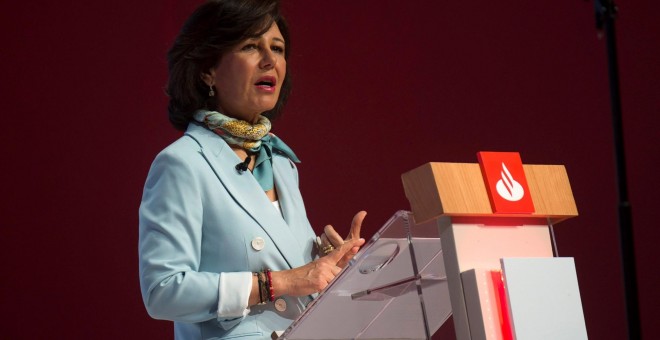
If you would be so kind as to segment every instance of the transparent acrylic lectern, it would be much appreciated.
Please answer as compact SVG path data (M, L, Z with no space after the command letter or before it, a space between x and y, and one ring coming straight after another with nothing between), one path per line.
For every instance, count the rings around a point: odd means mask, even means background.
M451 305L437 223L433 221L416 225L410 212L399 211L368 241L339 275L307 308L282 335L279 339L429 339L451 315Z

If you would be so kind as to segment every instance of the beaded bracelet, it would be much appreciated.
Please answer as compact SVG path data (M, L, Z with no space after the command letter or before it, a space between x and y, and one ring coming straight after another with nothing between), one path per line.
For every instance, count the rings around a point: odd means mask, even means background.
M270 269L266 269L267 280L269 291L269 301L273 302L274 300L275 302L274 289L272 283L272 278L271 271Z

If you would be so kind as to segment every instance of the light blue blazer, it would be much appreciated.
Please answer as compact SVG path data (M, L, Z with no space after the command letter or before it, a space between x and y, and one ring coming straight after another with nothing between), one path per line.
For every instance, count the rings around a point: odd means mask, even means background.
M273 303L251 307L248 316L231 319L217 318L218 300L232 301L232 296L220 296L218 291L232 291L231 282L220 288L220 272L256 272L266 268L282 270L298 267L312 261L315 253L313 242L315 235L308 221L298 185L297 168L287 157L274 154L273 161L274 180L283 214L274 207L250 172L238 173L235 167L241 161L228 145L210 130L192 122L183 136L161 152L153 162L146 181L139 213L139 259L140 281L143 299L148 312L154 318L175 321L175 339L221 339L240 338L269 339L273 330L283 330L301 313L311 297L283 297L287 308L283 311L276 310ZM252 241L258 238L265 240L264 248L253 247Z

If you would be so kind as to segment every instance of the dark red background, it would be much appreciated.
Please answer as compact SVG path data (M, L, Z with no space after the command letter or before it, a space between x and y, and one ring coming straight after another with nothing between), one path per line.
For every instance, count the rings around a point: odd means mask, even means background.
M292 146L301 159L301 184L310 219L317 229L330 222L345 233L352 215L361 208L369 211L363 235L369 238L396 210L408 208L399 175L428 161L476 162L476 151L519 151L527 164L566 164L581 216L556 227L560 255L575 257L588 333L591 339L623 339L625 335L624 303L616 217L616 192L605 45L594 29L593 3L586 1L426 1L342 0L326 1L282 0L292 28L294 92L284 116L273 129ZM164 86L167 77L165 54L181 23L199 1L162 0L157 2L41 1L7 1L0 12L0 93L4 132L0 134L2 159L1 252L4 267L0 279L0 332L3 338L172 338L171 322L150 320L141 303L137 271L137 213L144 179L155 154L180 135L166 122ZM643 332L648 340L659 333L657 247L659 138L657 130L660 107L660 28L657 24L660 2L649 0L621 1L617 23L628 174L633 212ZM447 326L435 338L452 338L452 326Z

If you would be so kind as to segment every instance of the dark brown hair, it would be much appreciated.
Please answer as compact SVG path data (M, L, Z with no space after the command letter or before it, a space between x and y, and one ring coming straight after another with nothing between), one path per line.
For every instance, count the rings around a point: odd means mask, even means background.
M260 36L269 30L272 23L276 23L285 41L285 59L288 59L290 48L290 39L286 22L279 12L279 0L215 0L207 2L196 9L183 26L168 54L169 79L167 85L167 93L169 97L168 113L170 122L177 130L185 130L195 111L202 109L214 110L218 107L216 97L209 97L209 88L201 77L202 72L207 72L219 62L221 56L230 49L246 39ZM264 113L270 120L280 115L291 89L291 78L287 67L287 74L283 82L277 103L273 109Z

